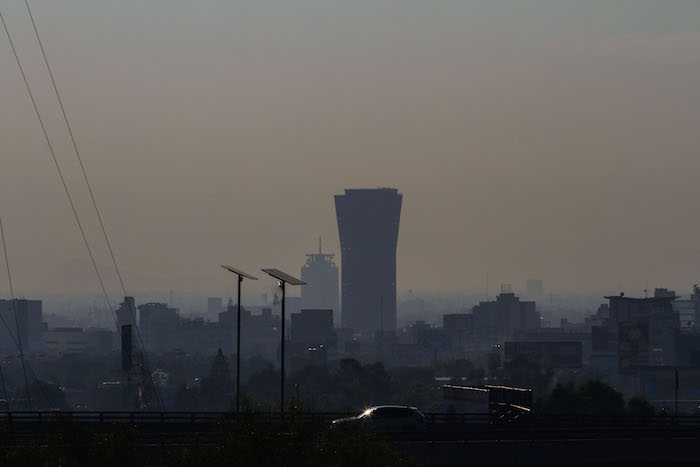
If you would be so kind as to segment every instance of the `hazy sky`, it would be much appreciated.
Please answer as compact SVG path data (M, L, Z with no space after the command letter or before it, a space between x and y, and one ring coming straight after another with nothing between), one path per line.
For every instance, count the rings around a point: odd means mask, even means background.
M500 282L520 287L526 277L542 277L547 288L640 292L647 277L650 287L665 285L687 291L700 277L700 1L428 0L336 1L32 0L33 10L119 261L132 291L170 287L185 291L222 290L230 283L218 265L226 262L251 271L271 266L296 273L321 234L329 251L339 252L333 196L347 188L391 186L404 193L398 251L398 290L457 290L482 288L488 270L493 291ZM0 210L4 221L17 292L74 290L99 291L86 253L3 31L0 35ZM101 265L109 262L22 0L0 0L0 5L19 51ZM106 271L110 293L120 295L112 271ZM5 274L0 275L0 293L7 294ZM256 291L272 288L271 281L261 281Z

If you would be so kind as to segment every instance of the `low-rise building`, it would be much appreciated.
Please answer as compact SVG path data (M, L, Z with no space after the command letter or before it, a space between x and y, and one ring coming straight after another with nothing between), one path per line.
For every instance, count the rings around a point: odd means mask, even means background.
M55 356L72 353L81 353L85 352L87 345L86 336L82 328L76 327L58 327L42 333L42 338L47 354Z

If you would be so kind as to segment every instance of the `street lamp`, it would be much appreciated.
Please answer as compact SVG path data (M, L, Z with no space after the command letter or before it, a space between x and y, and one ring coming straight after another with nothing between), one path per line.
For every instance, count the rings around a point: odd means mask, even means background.
M285 364L285 286L287 283L291 285L305 285L306 283L296 278L277 269L262 269L262 271L275 278L278 280L278 285L281 289L282 293L281 312L281 353L280 358L281 372L280 395L280 407L281 413L284 413L284 390L285 372L284 368Z
M236 354L236 412L240 413L240 353L241 317L241 284L244 277L253 280L257 280L257 278L242 271L227 265L222 265L221 267L237 275L237 338L236 343L237 347Z

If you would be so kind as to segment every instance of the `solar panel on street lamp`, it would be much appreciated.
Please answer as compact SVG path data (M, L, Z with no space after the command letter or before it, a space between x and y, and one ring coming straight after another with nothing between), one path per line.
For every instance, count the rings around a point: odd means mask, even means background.
M284 412L284 389L285 373L284 369L285 355L285 286L287 283L291 285L305 285L305 282L281 271L277 269L272 268L268 269L262 269L262 271L279 280L279 285L282 291L281 320L281 336L280 359L281 380L280 389L280 409L283 414Z
M257 278L238 269L227 265L222 265L221 267L233 273L246 278L253 280L257 280Z
M305 282L292 276L277 269L262 269L262 271L283 282L289 283L291 285L305 285Z
M241 319L241 284L244 277L253 280L257 280L257 278L231 266L223 265L221 267L237 275L237 337L236 344L237 348L236 355L236 411L240 412L240 341Z

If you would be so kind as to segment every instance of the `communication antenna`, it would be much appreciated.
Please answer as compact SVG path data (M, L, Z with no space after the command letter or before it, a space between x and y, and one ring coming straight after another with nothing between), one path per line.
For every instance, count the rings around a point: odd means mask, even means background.
M486 299L488 302L489 296L488 288L489 282L489 274L487 270L486 275Z
M645 295L645 298L648 298L648 277L646 277L645 280L645 287L644 291Z

